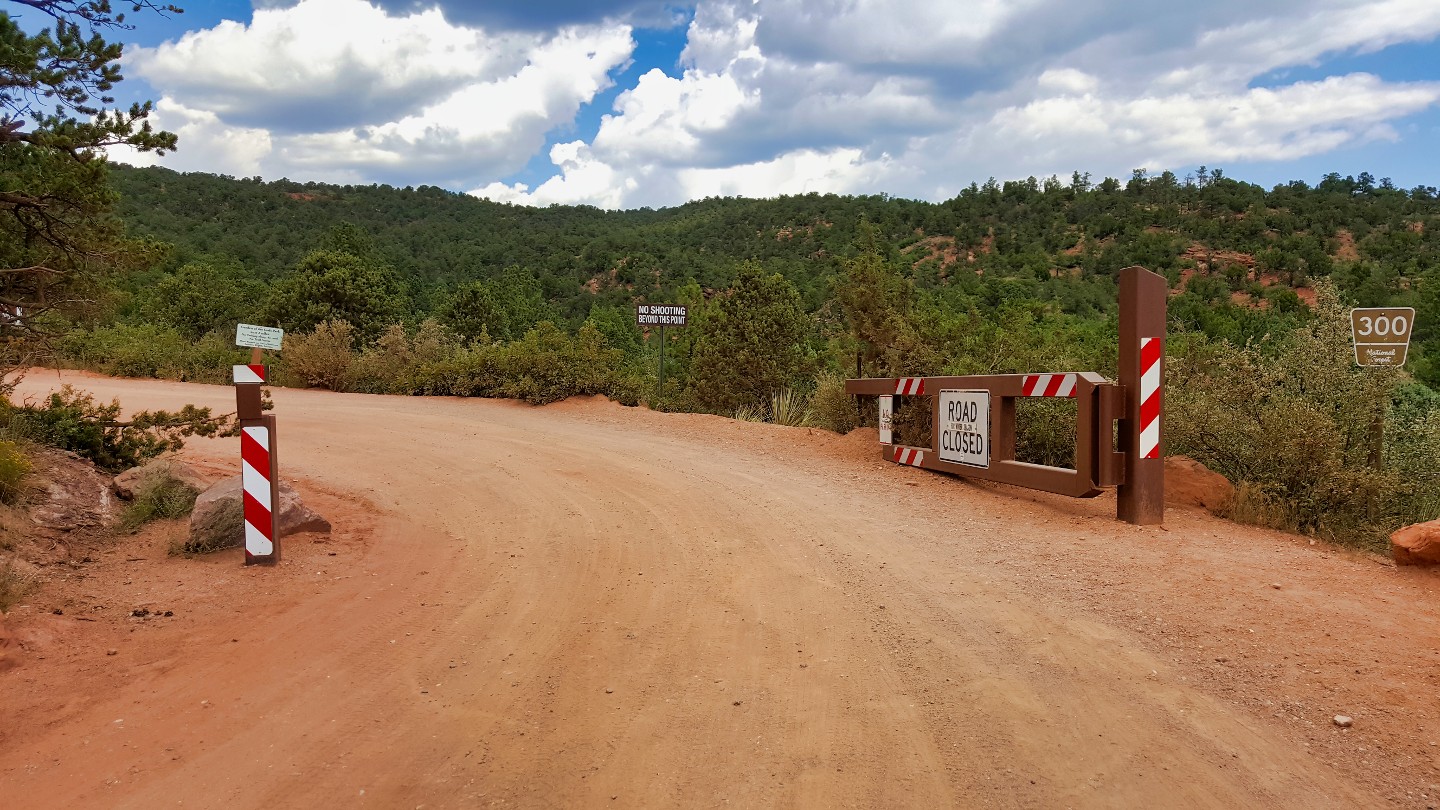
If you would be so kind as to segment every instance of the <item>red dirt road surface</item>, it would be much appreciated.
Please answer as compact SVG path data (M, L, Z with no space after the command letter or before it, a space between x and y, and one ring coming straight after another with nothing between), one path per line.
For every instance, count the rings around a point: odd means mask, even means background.
M6 808L935 807L1014 808L1425 808L1440 804L1440 577L1293 537L1172 509L1163 528L1116 523L1113 496L1083 502L954 479L881 462L873 430L836 435L577 400L541 408L500 401L362 396L275 389L281 474L336 525L334 536L299 535L286 541L278 569L242 568L238 550L193 560L164 555L165 527L130 539L24 600L5 620L12 666L0 673L0 804ZM233 410L232 388L66 375L66 379L133 409L199 404ZM194 441L183 454L212 476L237 473L238 439ZM22 394L59 386L52 371L26 379ZM139 608L172 610L173 617L131 616Z

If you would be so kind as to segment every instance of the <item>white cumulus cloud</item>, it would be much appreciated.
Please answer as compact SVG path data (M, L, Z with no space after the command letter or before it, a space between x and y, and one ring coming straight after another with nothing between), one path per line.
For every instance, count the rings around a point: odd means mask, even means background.
M1440 67L1423 77L1325 68L1399 45L1440 49L1440 4L1432 0L1230 0L1162 5L1134 0L696 0L678 64L647 64L626 72L637 50L630 24L594 19L638 19L620 2L545 29L535 21L563 17L559 7L527 14L515 30L490 30L470 21L520 20L506 2L481 15L455 0L426 5L376 0L304 0L257 8L250 23L226 23L126 57L130 67L162 93L156 123L181 133L181 151L166 166L344 182L433 183L495 199L529 204L584 203L613 208L670 205L713 194L757 196L822 191L947 198L974 180L1088 171L1122 177L1136 167L1182 172L1193 165L1298 160L1361 144L1410 139L1415 117L1440 109ZM603 115L581 115L601 98Z

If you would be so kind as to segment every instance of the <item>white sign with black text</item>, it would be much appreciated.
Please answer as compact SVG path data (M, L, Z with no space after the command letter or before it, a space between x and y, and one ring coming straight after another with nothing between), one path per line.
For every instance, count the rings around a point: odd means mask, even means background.
M236 345L242 347L256 348L280 351L282 347L283 335L283 329L241 323L237 325Z
M892 428L893 424L893 396L884 395L877 397L879 405L879 441L883 444L893 444Z
M939 394L938 444L940 460L984 468L990 467L989 426L990 396L989 390L941 390Z
M637 324L641 326L687 326L687 306L675 305L638 305L637 310Z

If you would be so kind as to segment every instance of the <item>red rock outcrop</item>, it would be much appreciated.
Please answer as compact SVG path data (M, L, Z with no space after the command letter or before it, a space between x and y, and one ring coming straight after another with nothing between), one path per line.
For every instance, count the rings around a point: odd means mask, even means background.
M1392 555L1397 565L1440 565L1440 519L1401 528L1390 536Z

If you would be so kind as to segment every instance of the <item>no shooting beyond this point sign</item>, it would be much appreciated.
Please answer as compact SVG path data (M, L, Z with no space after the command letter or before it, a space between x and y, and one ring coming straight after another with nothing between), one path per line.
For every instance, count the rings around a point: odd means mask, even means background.
M637 310L637 324L641 326L686 326L687 314L687 307L676 305L638 305Z
M283 335L283 329L259 326L241 323L237 327L236 345L241 347L256 348L277 351L281 350Z
M1360 366L1403 366L1406 360L1415 313L1413 308L1358 308L1351 311L1352 333L1356 362Z

